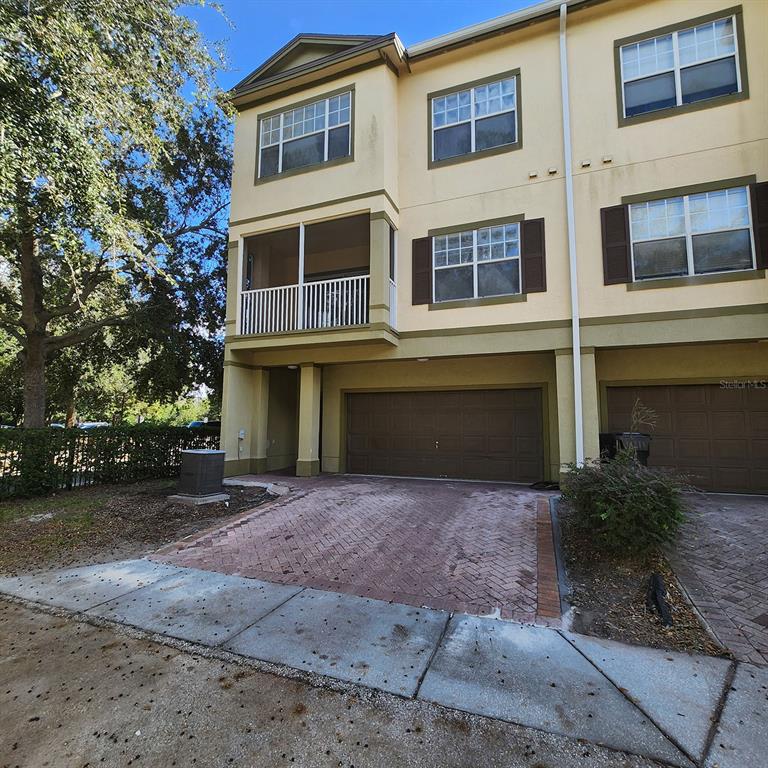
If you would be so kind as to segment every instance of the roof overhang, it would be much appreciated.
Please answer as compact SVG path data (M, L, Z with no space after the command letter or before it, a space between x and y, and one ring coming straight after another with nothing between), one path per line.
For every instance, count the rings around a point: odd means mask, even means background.
M558 16L561 5L565 4L569 10L606 1L604 0L544 0L546 1L440 36L410 46L407 50L408 59L412 61L438 54L497 35L502 34L517 28Z
M416 44L406 50L396 33L379 36L311 34L303 33L298 35L234 87L229 94L232 104L240 110L341 77L346 73L377 65L385 65L398 75L409 69L409 63L437 55L558 16L561 5L565 5L569 11L607 1L603 0L546 0L541 3ZM308 57L301 58L302 46L305 51L312 48L314 53Z
M341 36L300 34L230 90L231 103L238 109L244 109L261 102L276 98L288 92L299 90L342 76L346 72L376 65L386 65L397 75L407 68L405 47L394 32L383 36ZM280 62L287 59L302 46L318 46L327 45L333 52L277 72L273 72Z

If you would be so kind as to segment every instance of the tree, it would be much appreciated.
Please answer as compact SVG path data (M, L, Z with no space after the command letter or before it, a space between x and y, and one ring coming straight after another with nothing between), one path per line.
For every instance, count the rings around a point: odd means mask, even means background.
M230 127L213 79L221 58L206 47L193 23L178 12L183 3L176 0L67 0L5 0L0 6L0 269L0 328L17 343L24 376L24 427L43 426L46 412L46 367L63 352L102 336L106 328L125 330L125 340L141 341L148 351L145 373L161 389L180 389L196 373L209 375L215 367L210 358L220 344L223 280L201 285L202 275L216 275L226 243L225 220L230 163ZM194 351L182 375L180 352Z

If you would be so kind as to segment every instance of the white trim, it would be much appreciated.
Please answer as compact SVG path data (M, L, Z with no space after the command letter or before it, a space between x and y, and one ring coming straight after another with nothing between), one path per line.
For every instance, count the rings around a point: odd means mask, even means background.
M585 458L581 366L580 318L579 301L573 181L572 139L571 135L566 30L567 3L561 3L560 7L559 40L564 158L566 189L567 222L572 326L572 334L575 440L576 465L583 465Z
M421 55L442 47L468 40L480 35L500 30L510 26L523 23L551 13L556 13L561 3L560 0L547 0L538 4L485 21L415 44L407 49L407 53L411 56ZM580 4L584 0L566 0L566 5Z

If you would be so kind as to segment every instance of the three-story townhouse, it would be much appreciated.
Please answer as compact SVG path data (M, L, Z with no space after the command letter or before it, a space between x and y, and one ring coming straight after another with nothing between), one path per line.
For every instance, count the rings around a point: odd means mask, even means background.
M768 6L755 0L734 7L715 0L570 2L547 2L406 49L394 33L379 37L299 35L232 90L237 109L230 231L222 445L228 474L291 469L302 475L331 472L517 481L556 480L564 464L599 456L599 433L630 429L632 407L638 400L656 412L650 463L682 469L706 490L768 492L768 56L762 43L768 30Z

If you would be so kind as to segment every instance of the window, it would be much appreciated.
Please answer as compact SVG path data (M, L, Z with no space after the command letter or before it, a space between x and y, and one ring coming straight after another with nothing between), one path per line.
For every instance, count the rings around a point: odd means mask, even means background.
M626 45L621 46L620 55L624 116L630 117L667 108L672 108L712 98L742 92L736 24L736 15L723 18Z
M518 140L517 115L517 102L518 80L517 75L467 88L451 93L431 98L432 141L431 160L436 162L495 148L516 144Z
M727 189L630 204L630 215L633 279L638 280L752 269L754 265L748 188L736 187Z
M344 92L319 101L264 118L260 122L260 144L258 178L263 178L272 176L291 170L350 156L351 152L351 92Z
M508 223L433 237L433 294L435 302L515 294L520 293L520 228L518 223Z

